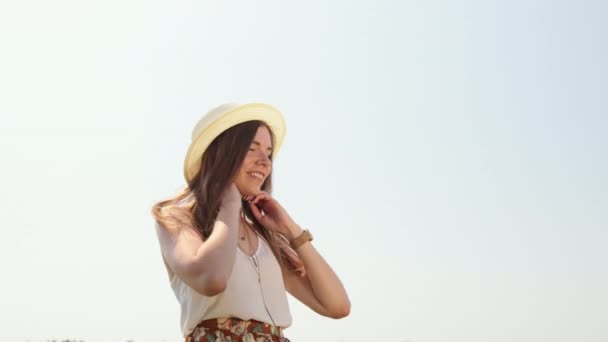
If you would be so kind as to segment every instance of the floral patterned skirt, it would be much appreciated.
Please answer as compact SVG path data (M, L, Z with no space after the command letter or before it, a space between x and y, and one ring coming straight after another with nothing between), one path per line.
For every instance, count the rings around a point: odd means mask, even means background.
M243 320L233 317L228 318L223 318L209 319L199 322L192 332L186 337L185 342L245 342L290 342L290 340L283 336L283 328L279 327L263 322L255 320Z

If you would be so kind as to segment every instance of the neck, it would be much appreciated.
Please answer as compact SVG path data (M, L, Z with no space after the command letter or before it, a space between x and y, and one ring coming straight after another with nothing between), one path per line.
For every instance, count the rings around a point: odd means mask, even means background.
M249 235L249 230L251 229L246 221L246 220L243 215L239 223L239 235L242 236L246 236L248 239Z

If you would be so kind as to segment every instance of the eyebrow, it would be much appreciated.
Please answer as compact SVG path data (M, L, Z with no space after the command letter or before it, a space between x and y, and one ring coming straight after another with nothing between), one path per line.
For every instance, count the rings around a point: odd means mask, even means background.
M253 141L252 144L256 145L261 146L261 143L257 141ZM272 147L268 147L267 150L272 151Z

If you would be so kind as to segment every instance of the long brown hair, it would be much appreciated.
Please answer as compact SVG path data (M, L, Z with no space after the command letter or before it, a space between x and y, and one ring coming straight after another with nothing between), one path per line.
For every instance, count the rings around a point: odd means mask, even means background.
M274 138L272 130L264 122L255 120L244 122L229 128L212 141L201 157L200 168L184 189L175 196L157 203L152 208L151 212L158 223L167 229L180 229L187 228L194 229L203 242L211 235L215 221L219 212L223 193L234 180L259 127L263 125L267 127L273 142ZM264 237L271 247L274 255L281 265L288 261L290 269L302 277L305 273L303 263L297 254L290 246L287 239L280 234L271 231L261 225L254 216L247 202L242 202L243 213L253 224L253 228ZM260 188L271 195L272 187L272 170Z

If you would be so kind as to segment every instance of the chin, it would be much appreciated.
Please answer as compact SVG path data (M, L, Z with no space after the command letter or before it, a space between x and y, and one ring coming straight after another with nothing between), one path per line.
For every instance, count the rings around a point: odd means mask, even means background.
M256 193L255 188L254 186L237 186L238 189L242 196L248 195L252 195Z
M253 195L254 195L260 192L260 187L253 186L249 188L248 189L248 194Z
M244 181L246 182L238 182L237 187L242 196L249 195L254 195L260 192L262 184L261 184L254 182Z

